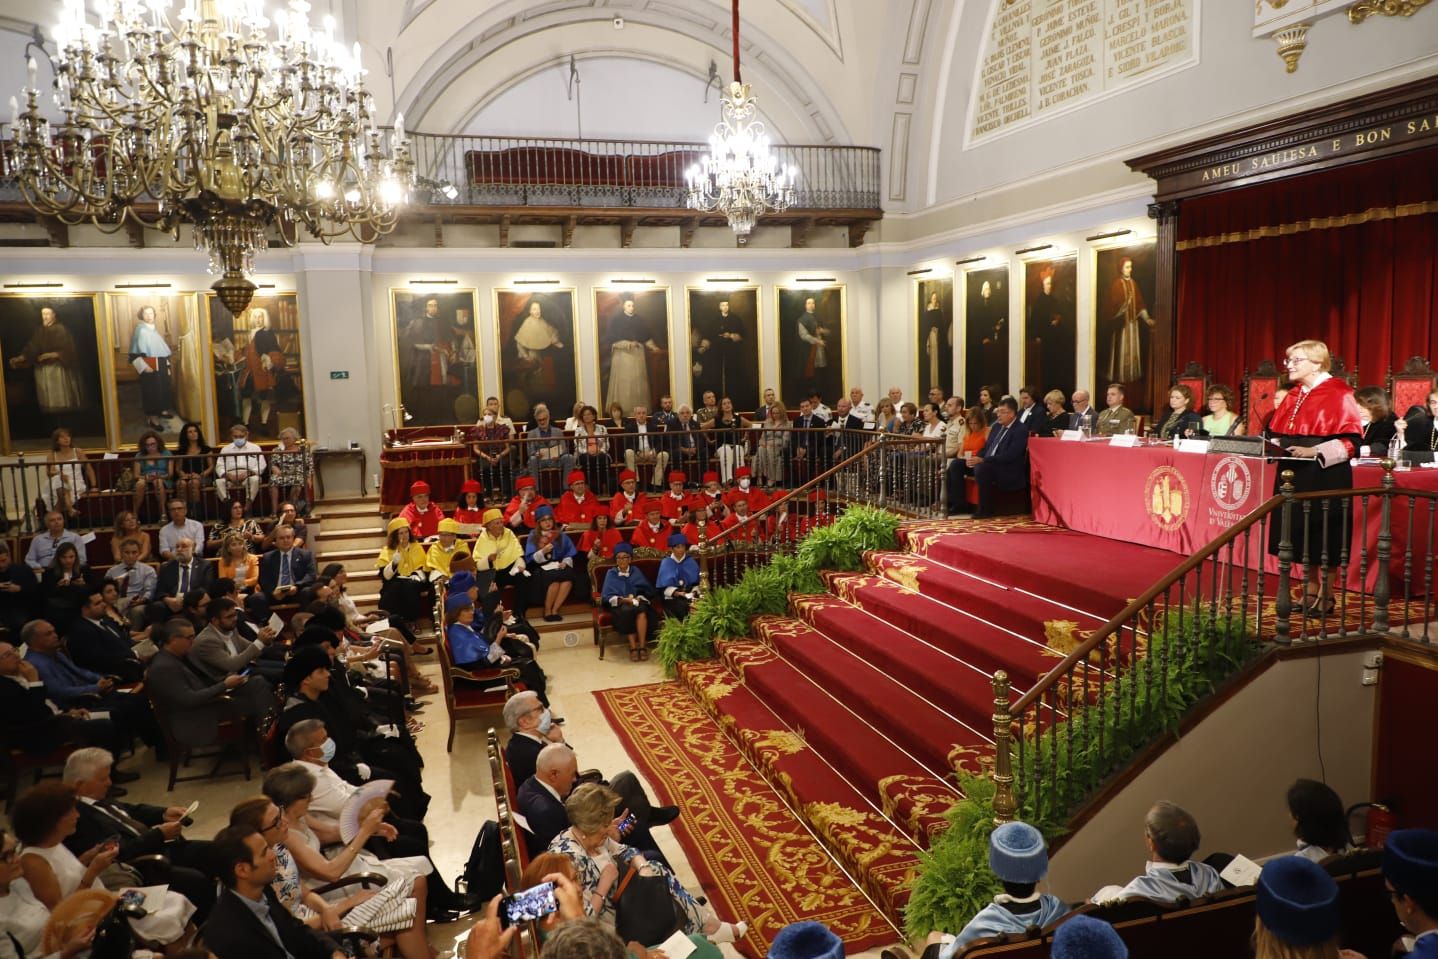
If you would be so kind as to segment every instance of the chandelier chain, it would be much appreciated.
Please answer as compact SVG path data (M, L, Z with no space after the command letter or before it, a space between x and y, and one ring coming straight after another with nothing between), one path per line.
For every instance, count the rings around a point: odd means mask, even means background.
M686 171L686 203L690 208L705 212L722 212L741 244L746 241L760 216L784 211L793 203L797 170L792 166L781 167L773 151L763 122L757 118L757 101L748 84L742 83L740 69L739 0L732 0L734 80L721 99L721 118L709 140L709 152Z

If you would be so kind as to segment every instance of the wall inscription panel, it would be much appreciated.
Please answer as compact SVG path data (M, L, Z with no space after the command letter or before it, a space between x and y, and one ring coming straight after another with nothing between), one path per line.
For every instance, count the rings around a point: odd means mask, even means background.
M970 145L1010 132L1125 87L1197 62L1198 32L1196 0L1016 0L1010 3L998 0L979 72L969 131Z

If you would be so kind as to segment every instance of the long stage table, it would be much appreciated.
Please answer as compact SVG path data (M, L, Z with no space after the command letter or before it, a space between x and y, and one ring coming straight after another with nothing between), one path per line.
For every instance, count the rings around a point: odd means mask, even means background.
M1190 556L1256 509L1272 495L1275 475L1285 464L1236 454L1179 452L1169 446L1114 447L1106 441L1068 442L1056 439L1036 439L1029 444L1033 514L1036 521L1114 539L1130 541ZM1431 510L1420 506L1414 514L1403 497L1392 498L1392 548L1390 569L1395 595L1402 585L1407 546L1413 546L1412 575L1420 583L1430 551ZM1376 548L1380 517L1376 499L1364 514L1362 505L1355 505L1354 539L1350 546L1349 589L1360 588L1360 551L1367 547L1369 590L1376 580ZM1438 469L1413 469L1394 473L1398 488L1438 491ZM1353 472L1357 488L1376 488L1382 484L1382 469L1374 464L1359 464ZM1249 540L1249 564L1276 570L1276 560L1268 555L1257 530Z

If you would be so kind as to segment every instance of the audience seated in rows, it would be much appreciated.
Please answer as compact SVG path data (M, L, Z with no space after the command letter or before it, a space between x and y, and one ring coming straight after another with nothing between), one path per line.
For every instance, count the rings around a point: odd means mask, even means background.
M1158 801L1147 813L1144 826L1144 840L1149 856L1144 873L1123 886L1106 886L1093 895L1093 902L1104 902L1134 897L1143 897L1160 902L1173 902L1183 899L1193 900L1221 890L1223 885L1216 870L1211 866L1191 859L1200 846L1200 832L1192 816L1180 807L1168 801Z
M518 670L520 681L547 706L545 676L535 660L533 647L518 634L511 636L500 612L500 597L497 591L488 591L483 595L486 604L483 622L478 621L473 599L464 591L447 595L445 607L445 640L456 668L472 671L482 671L501 666Z
M288 696L272 732L293 758L309 760L324 751L323 764L338 778L356 786L373 780L394 779L401 794L397 807L407 817L422 818L431 798L421 788L420 760L402 720L395 722L377 723L367 710L367 698L358 704L342 668L335 665L329 645L333 635L321 629L327 642L307 642L297 646L285 666L284 683ZM291 730L305 721L318 721L334 738L294 738Z
M256 959L261 956L276 959L341 959L345 954L336 941L298 920L279 901L272 887L277 874L277 863L274 849L254 826L233 826L219 832L214 843L221 883L224 887L202 932L207 950L220 959Z
M102 748L82 748L70 754L63 769L63 782L73 787L77 797L78 818L74 832L63 841L66 847L79 858L114 836L119 846L115 862L128 865L142 857L159 855L164 859L164 871L158 876L139 868L139 877L147 882L163 881L195 905L195 923L204 923L215 901L215 884L211 874L211 843L184 836L186 807L127 803L111 797L114 756Z
M207 746L217 742L220 723L258 719L265 714L273 697L267 691L257 695L234 692L251 683L251 677L231 672L218 679L211 679L199 671L187 657L195 642L195 628L187 619L173 618L156 627L154 634L158 650L149 665L146 675L147 688L168 718L172 735L181 744L193 747ZM253 677L257 689L264 679Z
M76 831L79 821L77 793L73 786L60 781L42 781L21 795L11 811L12 826L21 845L20 863L24 880L38 902L52 912L64 898L80 889L105 889L102 877L116 861L120 850L119 843L107 840L82 851L83 860L64 844ZM135 933L145 941L164 945L188 939L194 932L189 922L196 912L196 906L176 890L170 888L159 895L155 904L144 916L129 920Z
M33 663L27 662L12 643L0 642L0 683L5 683L4 694L0 696L0 731L6 740L32 757L46 757L67 744L86 746L104 746L116 752L129 749L131 732L120 729L112 718L92 717L87 709L80 706L62 707L52 699ZM116 772L116 782L127 782L138 778L138 774Z
M339 750L324 721L307 718L296 723L288 730L284 741L287 752L313 780L305 813L306 824L322 845L342 842L339 826L343 808L359 788L337 773L330 763ZM381 859L401 858L410 861L424 859L424 868L417 865L409 871L428 876L427 913L432 919L462 908L461 898L447 886L429 858L429 836L422 820L422 809L428 805L428 797L417 803L403 794L405 786L397 782L389 795L386 828L377 829L364 846ZM275 793L271 799L286 800L286 794ZM417 808L421 810L419 816L408 815Z
M378 805L364 816L351 840L326 849L307 818L317 779L303 763L289 763L270 770L265 777L262 796L242 803L231 812L231 825L255 824L275 851L277 867L275 891L283 906L313 928L323 928L331 910L348 925L378 934L392 934L403 959L430 959L424 928L428 910L430 861L424 856L398 856L381 859L365 847L374 838L398 837L395 827L385 821L386 809ZM362 873L381 877L385 885L367 893L354 887L344 887L325 898L309 890Z

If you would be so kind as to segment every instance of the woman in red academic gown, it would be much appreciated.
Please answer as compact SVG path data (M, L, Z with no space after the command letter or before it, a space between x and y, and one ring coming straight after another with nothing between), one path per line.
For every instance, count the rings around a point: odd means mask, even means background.
M1298 493L1353 488L1350 461L1361 442L1362 427L1352 389L1343 380L1332 377L1330 351L1322 341L1305 340L1288 347L1285 361L1291 388L1269 421L1268 434L1300 461L1286 461L1274 480L1277 493L1284 469L1293 469ZM1334 572L1352 537L1352 503L1346 500L1314 501L1306 519L1301 504L1293 504L1291 527L1294 561L1303 564L1306 572L1305 603L1311 613L1326 616L1333 611ZM1268 551L1277 554L1282 532L1281 514L1275 514L1269 524ZM1326 566L1328 575L1320 577L1320 569Z

